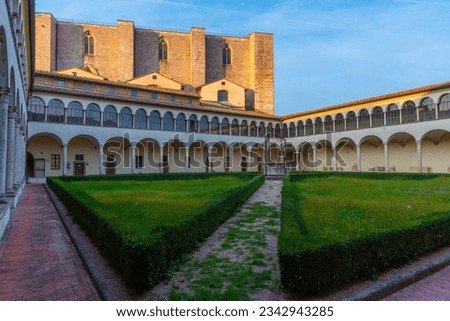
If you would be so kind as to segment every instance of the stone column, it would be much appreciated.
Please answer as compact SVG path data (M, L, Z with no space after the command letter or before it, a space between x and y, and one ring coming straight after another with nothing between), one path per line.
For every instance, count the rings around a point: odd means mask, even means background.
M358 144L356 145L357 153L357 171L360 172L361 172L361 148L360 144Z
M15 151L14 153L16 157L15 161L16 163L14 167L14 177L13 182L14 188L18 188L20 184L20 170L22 165L23 159L21 151L21 143L22 139L20 137L20 124L16 119L15 125L15 129L14 133L15 139L15 143L14 147Z
M211 172L213 168L212 163L212 156L213 150L212 148L208 148L207 169L206 171L209 172Z
M314 146L312 146L313 154L313 158L312 163L313 167L313 171L317 171L317 148L314 144Z
M136 145L133 144L130 148L131 148L131 174L135 174L136 172Z
M335 146L333 149L333 154L332 163L333 171L337 171L337 150Z
M4 91L0 91L0 197L4 196L6 189L6 176L7 152L8 120L8 110L10 98L10 93L8 89Z
M62 165L62 174L63 176L67 176L67 171L68 153L68 146L67 144L63 144L62 146L63 150Z
M99 170L99 175L104 175L105 173L103 163L103 144L99 144L98 147L98 152Z
M388 143L384 143L384 163L385 171L388 172L389 172L389 154Z
M189 146L185 148L185 172L188 172L189 170Z
M421 173L423 172L422 165L422 152L421 141L419 140L416 141L417 149L417 162L418 172Z
M163 164L164 150L164 146L160 148L160 156L159 171L161 173L163 173Z
M16 112L17 108L14 106L9 106L8 111L8 126L7 149L7 154L6 177L6 193L14 193L14 181L15 163L16 159L15 154L15 132Z

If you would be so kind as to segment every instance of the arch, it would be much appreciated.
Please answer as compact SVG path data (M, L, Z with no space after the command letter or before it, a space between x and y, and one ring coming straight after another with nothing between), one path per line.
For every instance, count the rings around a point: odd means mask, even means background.
M29 121L36 121L41 122L45 121L45 104L43 100L39 97L35 96L33 96L29 98L28 105L28 117Z
M305 135L305 130L303 120L302 122L301 120L297 122L297 136L299 136L300 137Z
M153 110L150 114L149 124L150 130L161 130L161 119L159 111Z
M119 127L122 128L132 128L133 126L133 122L132 113L129 107L123 107L120 112L119 117Z
M353 111L351 111L347 113L346 124L346 130L353 130L357 129L357 120L356 113Z
M444 94L444 95L440 97L439 102L438 108L439 112L439 118L441 119L446 118L450 118L450 94Z
M270 137L273 137L274 136L274 132L273 125L272 123L268 123L267 128L267 133L268 133Z
M243 136L248 136L248 124L246 120L243 120L241 123L240 127L241 127L240 129L242 137Z
M196 115L193 114L189 116L189 132L198 132L198 123Z
M168 60L168 46L167 41L163 38L162 37L159 41L158 50L159 60Z
M257 126L255 121L252 121L250 124L250 136L252 137L256 137L257 135Z
M83 36L83 50L84 55L93 55L94 53L94 38L91 33L90 31L86 31Z
M222 63L223 65L227 65L231 64L231 50L228 45L229 44L226 44L223 49L222 52Z
M59 123L64 123L64 108L65 108L64 104L61 100L57 99L52 99L48 104L47 120L48 122Z
M315 134L314 133L314 128L313 121L311 119L307 119L306 122L306 127L305 125L306 133L307 136Z
M8 72L8 64L7 47L7 43L5 33L3 26L1 26L0 29L0 89L6 89L8 86L8 81L9 77Z
M221 133L224 135L229 135L229 122L227 118L223 118L221 124Z
M387 106L386 111L386 124L389 125L396 125L400 123L400 113L397 105L395 104L391 104Z
M323 122L321 117L317 117L315 120L315 125L314 123L315 130L315 134L322 134L324 131L324 127Z
M139 108L135 113L135 128L138 129L147 129L147 116L145 110L141 108Z
M334 128L333 124L333 120L331 116L330 115L326 115L324 121L324 129L325 133L333 132Z
M282 134L281 131L281 127L279 123L278 122L275 126L275 136L276 138L280 138Z
M335 116L335 130L336 132L340 132L345 131L345 120L343 114L340 113Z
M383 140L379 136L373 135L367 135L362 138L359 142L360 148L361 171L386 171L385 165L385 160Z
M213 117L211 120L211 134L219 134L219 121L217 117Z
M115 107L111 105L107 105L104 110L103 121L103 126L106 127L117 127L117 114L116 109Z
M384 113L382 108L378 106L372 109L372 127L380 127L384 126Z
M370 127L370 115L367 109L363 109L359 111L359 129L365 129Z
M426 97L421 100L419 108L419 121L426 121L436 119L436 105L433 100L433 99L429 97Z
M209 122L207 116L202 116L200 120L200 133L209 133Z
M79 125L83 124L83 107L81 103L77 101L73 101L68 104L67 119L67 123L70 124L74 124Z
M95 126L100 126L101 119L100 108L97 104L93 103L89 103L86 109L86 125Z
M228 102L229 98L228 95L228 91L224 90L219 90L217 93L217 101L222 102Z
M285 123L283 123L282 126L282 137L285 138L289 137L289 132L288 125Z
M174 121L173 114L170 112L166 112L163 117L163 131L174 131Z
M294 122L291 122L289 125L289 137L295 137L296 135L296 127Z
M177 116L176 121L176 131L179 132L186 132L186 119L184 114L183 113L179 113Z
M237 119L233 119L231 125L231 135L238 136L239 134L239 123Z
M417 122L416 106L414 102L410 100L409 100L405 102L402 107L402 121L404 124L407 123L412 123Z
M260 122L259 126L258 127L258 136L260 137L264 137L265 133L265 126L264 122Z

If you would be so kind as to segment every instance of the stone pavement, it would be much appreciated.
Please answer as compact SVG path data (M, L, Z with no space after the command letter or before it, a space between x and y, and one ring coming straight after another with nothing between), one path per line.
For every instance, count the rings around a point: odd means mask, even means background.
M4 239L0 241L0 300L45 300L51 301L64 300L68 301L75 300L96 300L100 299L94 287L51 202L43 186L39 185L27 185L18 205L11 218L11 226Z

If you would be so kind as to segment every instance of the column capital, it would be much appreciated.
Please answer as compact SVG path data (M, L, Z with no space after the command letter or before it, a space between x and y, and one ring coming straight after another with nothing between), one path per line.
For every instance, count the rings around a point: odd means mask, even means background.
M17 107L15 106L8 106L8 118L13 118L15 119L16 117Z
M10 101L11 93L9 89L1 89L0 92L0 103L8 103L8 105Z
M420 145L421 144L421 140L416 140L416 144Z

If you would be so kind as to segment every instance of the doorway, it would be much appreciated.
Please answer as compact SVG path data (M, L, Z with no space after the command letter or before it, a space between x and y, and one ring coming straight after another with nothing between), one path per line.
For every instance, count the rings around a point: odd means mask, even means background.
M39 178L45 178L45 159L35 159L34 162L34 177Z

